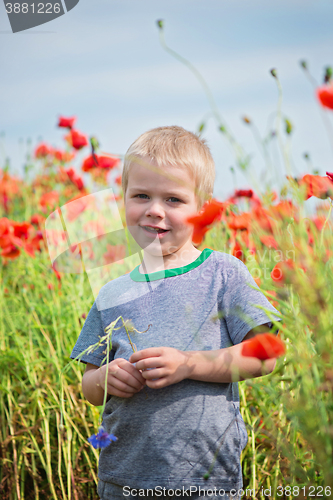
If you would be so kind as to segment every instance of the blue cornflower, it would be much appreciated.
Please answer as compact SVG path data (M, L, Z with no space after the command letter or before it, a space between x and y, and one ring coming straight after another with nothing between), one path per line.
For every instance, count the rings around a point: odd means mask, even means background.
M95 448L104 448L109 445L112 441L116 441L117 437L112 434L108 434L101 425L98 433L88 438L89 443Z

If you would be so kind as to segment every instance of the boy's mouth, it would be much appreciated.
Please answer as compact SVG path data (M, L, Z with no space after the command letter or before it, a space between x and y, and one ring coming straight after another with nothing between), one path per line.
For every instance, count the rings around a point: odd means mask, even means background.
M160 233L158 234L163 233L170 231L165 229L159 228L154 228L147 226L140 226L147 231L152 233L153 234Z

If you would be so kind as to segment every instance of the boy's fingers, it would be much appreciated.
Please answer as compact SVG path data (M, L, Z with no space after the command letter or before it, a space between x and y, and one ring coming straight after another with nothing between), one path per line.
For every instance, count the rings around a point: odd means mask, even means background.
M145 383L145 381L140 372L138 372L132 365L128 365L131 367L131 372L122 368L119 368L115 374L113 376L113 380L118 380L132 387L136 390L140 390L141 388Z
M147 380L159 379L165 375L164 370L162 369L151 369L153 370L148 370L143 372L143 377Z
M161 356L162 352L162 348L158 347L152 347L154 348L149 348L133 353L129 359L130 363L135 363L140 360L143 359L153 357L157 357Z
M144 370L154 368L159 368L163 366L164 364L161 359L162 358L155 358L151 357L153 358L146 358L137 362L135 365L136 370Z
M140 384L144 384L145 382L145 381L142 376L141 372L136 369L132 364L128 363L129 364L121 368L125 371L131 376L135 378Z
M109 388L108 393L109 394L113 396L121 397L124 398L128 398L132 397L135 393L127 393L119 390L114 387L110 387L112 388Z
M134 383L133 381L129 384L126 380L122 380L114 377L112 380L112 386L111 384L110 389L113 387L123 392L128 393L132 393L132 394L138 391L142 388L142 384L136 382L134 378L133 377Z

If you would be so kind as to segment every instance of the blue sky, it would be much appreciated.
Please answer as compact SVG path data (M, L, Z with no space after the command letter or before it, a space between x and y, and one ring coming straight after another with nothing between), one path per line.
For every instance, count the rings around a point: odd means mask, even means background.
M250 129L240 119L245 115L251 118L262 136L272 128L278 95L276 83L270 73L270 68L277 68L283 90L283 113L294 125L291 146L294 176L316 169L322 174L333 169L333 155L313 89L299 65L301 59L307 60L312 74L321 84L325 66L333 64L333 3L327 0L249 0L139 0L80 0L79 4L67 14L51 22L25 32L12 34L3 3L0 3L0 131L6 132L0 151L0 166L10 156L13 171L22 172L26 138L31 137L34 146L40 137L54 146L62 146L63 132L56 127L57 116L78 116L77 127L82 132L99 137L103 151L124 154L129 146L142 132L157 126L178 124L194 132L210 110L205 93L191 72L163 50L159 43L156 19L164 19L166 40L169 46L191 61L205 78L213 94L221 114L237 139L252 157L252 175L246 176L236 170L236 187L250 187L254 175L260 188L263 184L262 175L267 169ZM229 145L217 130L215 120L210 116L203 134L211 148L216 164L215 196L221 198L228 196L235 186L229 166L235 166L235 159ZM275 142L273 151L278 161L278 175L282 178L286 173ZM309 153L313 164L311 168L302 157L304 152Z

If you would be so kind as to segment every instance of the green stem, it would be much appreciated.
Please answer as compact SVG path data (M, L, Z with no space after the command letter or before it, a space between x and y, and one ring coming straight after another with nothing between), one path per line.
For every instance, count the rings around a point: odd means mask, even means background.
M242 161L241 158L245 156L243 149L237 142L233 136L228 130L225 120L223 120L220 114L214 98L205 80L199 72L189 61L173 50L167 46L164 36L164 32L163 27L160 26L159 31L159 37L161 45L163 49L176 59L186 66L194 75L200 83L205 93L208 100L214 116L221 130L223 131L230 142L235 152L237 158L241 165Z

